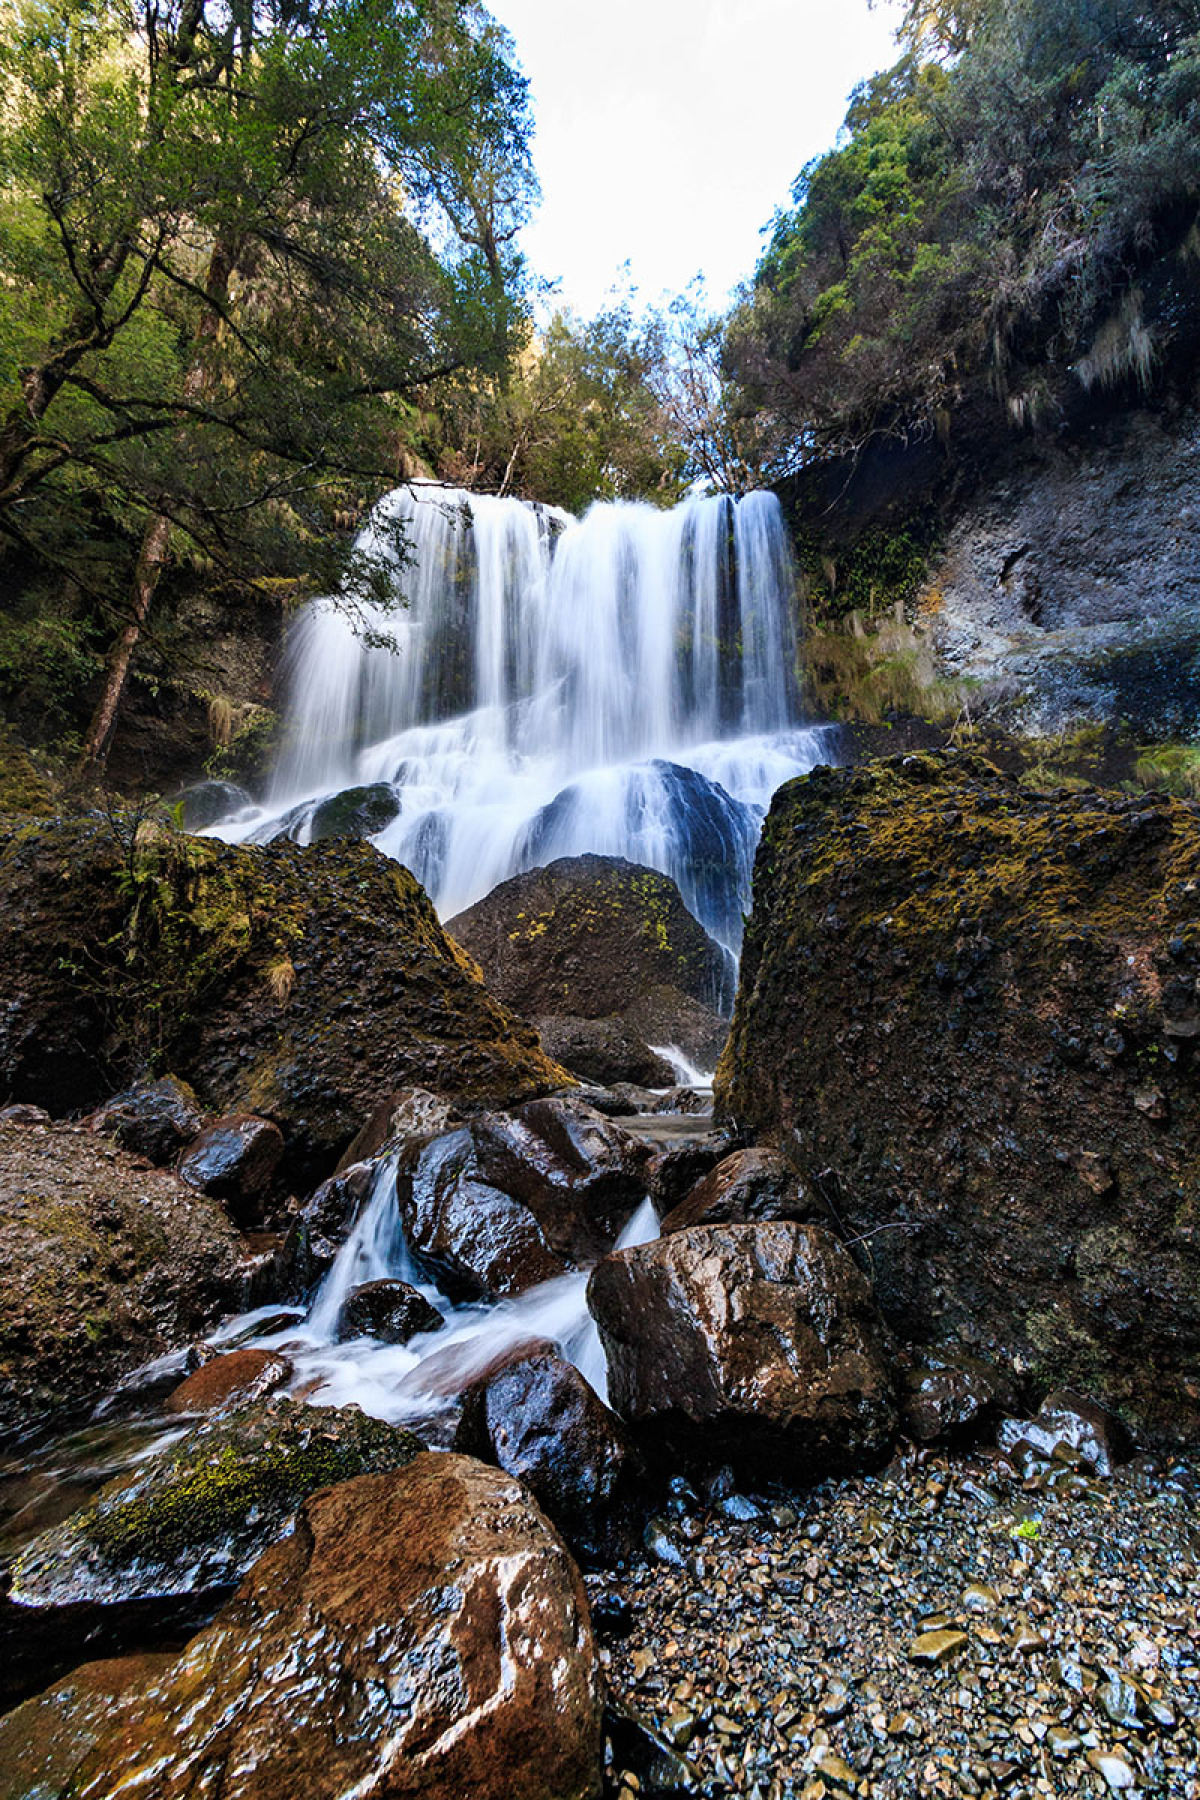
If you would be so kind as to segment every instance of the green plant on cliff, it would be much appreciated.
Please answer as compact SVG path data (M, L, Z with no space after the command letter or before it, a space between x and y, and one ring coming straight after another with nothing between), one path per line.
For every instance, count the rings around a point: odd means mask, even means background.
M1063 380L1081 387L1150 381L1185 313L1169 298L1150 319L1138 284L1142 268L1193 231L1200 201L1200 8L1191 0L976 0L969 4L909 6L900 61L855 92L840 146L803 169L727 333L726 356L749 401L775 421L775 465L856 452L875 435L945 437L965 400L992 398L1018 427L1037 422ZM1177 260L1169 280L1185 287L1193 278Z

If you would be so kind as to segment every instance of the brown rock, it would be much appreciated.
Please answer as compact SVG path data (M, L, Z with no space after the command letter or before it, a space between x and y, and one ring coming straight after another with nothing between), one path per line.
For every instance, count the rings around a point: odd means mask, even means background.
M673 1066L656 1054L620 1016L596 1019L560 1015L544 1015L534 1019L544 1050L581 1080L607 1086L624 1083L653 1088L671 1085L675 1078Z
M348 1294L338 1320L338 1337L345 1339L366 1335L391 1344L405 1344L416 1335L441 1330L445 1322L441 1314L414 1286L401 1280L385 1278L358 1285Z
M181 1156L177 1169L182 1179L200 1191L222 1200L238 1222L246 1226L261 1222L265 1198L283 1154L284 1141L277 1124L244 1112L221 1117L198 1135Z
M999 1409L1016 1405L1015 1388L998 1370L976 1357L957 1349L941 1350L925 1350L918 1361L904 1369L900 1385L900 1402L903 1427L910 1437L922 1444L945 1440L955 1440L978 1434L995 1416Z
M582 1583L560 1540L518 1483L465 1457L424 1454L398 1474L365 1476L324 1491L307 1502L295 1533L260 1559L233 1600L177 1659L138 1670L108 1664L76 1676L0 1721L0 1798L9 1800L36 1790L48 1800L137 1782L157 1800L179 1800L219 1788L223 1800L333 1800L353 1790L386 1800L589 1800L601 1789L601 1684Z
M271 1350L246 1348L217 1356L206 1362L168 1395L164 1408L169 1412L186 1414L219 1412L261 1399L290 1380L292 1366L287 1358Z
M763 1220L824 1221L828 1210L806 1192L794 1171L777 1151L753 1147L727 1156L662 1220L661 1231L664 1236L694 1226L747 1223Z
M126 1149L162 1166L170 1165L203 1128L204 1118L193 1090L185 1083L169 1075L156 1080L136 1083L133 1087L105 1102L86 1122L91 1129L112 1137Z
M465 1391L455 1448L497 1464L525 1484L577 1554L592 1562L603 1562L630 1552L636 1540L638 1497L646 1471L623 1423L601 1400L578 1370L549 1345L522 1345L499 1360Z
M730 1460L805 1481L877 1463L888 1450L896 1422L882 1332L866 1281L842 1246L822 1227L784 1223L697 1227L609 1257L593 1271L587 1296L607 1353L612 1402L625 1419L708 1463Z
M318 1186L304 1203L288 1229L282 1257L286 1283L295 1294L303 1295L318 1284L330 1268L352 1228L360 1208L370 1196L379 1173L376 1164L363 1162L351 1165Z

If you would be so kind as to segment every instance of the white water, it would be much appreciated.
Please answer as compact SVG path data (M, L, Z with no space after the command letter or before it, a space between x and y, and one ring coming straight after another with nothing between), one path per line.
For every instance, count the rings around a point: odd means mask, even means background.
M411 546L411 561L392 564L403 611L367 613L371 629L391 636L397 653L366 644L336 607L314 602L295 627L288 652L290 709L285 746L266 799L211 829L229 841L262 841L284 832L308 842L319 801L354 785L386 783L396 795L399 813L373 840L418 875L443 917L450 917L520 870L586 852L623 856L672 875L692 912L736 954L762 816L776 786L831 756L831 729L799 724L794 577L782 514L772 495L693 500L667 513L644 505L594 505L583 519L523 503L421 485L397 490L382 503L363 543L386 556L385 527L400 523Z
M395 1163L384 1164L371 1195L316 1295L306 1322L255 1341L256 1345L285 1347L294 1367L293 1387L318 1406L354 1404L391 1423L423 1424L453 1408L462 1389L499 1354L531 1338L544 1337L556 1342L602 1397L607 1399L607 1369L599 1336L586 1305L587 1273L572 1274L543 1284L512 1300L455 1306L417 1272L401 1228L395 1190ZM368 1337L337 1342L338 1318L349 1291L360 1283L389 1277L412 1282L445 1318L443 1329L415 1337L405 1346L386 1345ZM658 1236L658 1219L648 1197L633 1215L617 1241L617 1249L647 1242ZM223 1335L229 1336L249 1322L253 1315L225 1326Z
M649 1046L653 1052L671 1065L675 1072L678 1085L706 1091L712 1088L715 1076L715 1071L702 1071L676 1045Z

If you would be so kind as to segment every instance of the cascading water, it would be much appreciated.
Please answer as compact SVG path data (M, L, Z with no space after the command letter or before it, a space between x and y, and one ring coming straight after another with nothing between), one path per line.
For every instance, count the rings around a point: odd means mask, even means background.
M382 502L362 546L384 556L399 524L410 550L392 563L403 610L367 613L371 634L393 639L393 652L357 635L342 611L318 601L302 615L288 650L290 713L285 746L265 802L211 828L229 841L261 841L284 832L308 842L322 801L350 787L379 784L394 796L395 816L373 836L380 849L413 869L444 918L460 911L510 875L562 856L592 852L622 856L667 872L711 934L736 954L762 815L776 786L829 756L829 728L799 726L793 569L780 508L770 494L693 500L669 512L634 504L595 505L580 522L551 509L426 485L400 488Z

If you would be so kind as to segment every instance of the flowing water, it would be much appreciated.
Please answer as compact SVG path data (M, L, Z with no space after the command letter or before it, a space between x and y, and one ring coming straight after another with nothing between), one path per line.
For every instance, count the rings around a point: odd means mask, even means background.
M313 602L293 630L285 673L290 701L284 745L266 798L211 828L229 841L263 841L285 832L304 843L321 830L320 803L351 787L373 786L375 804L396 813L373 834L378 847L413 870L444 918L466 908L511 874L584 852L622 856L672 875L694 915L736 955L762 816L779 783L832 757L832 728L801 724L793 567L781 510L770 494L692 500L669 512L634 504L597 504L580 521L552 509L427 485L400 488L382 502L361 544L390 563L398 609L365 609L366 638L331 603ZM399 527L409 549L397 556L392 538Z

